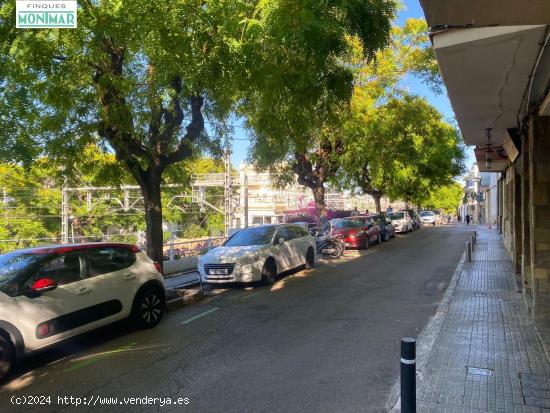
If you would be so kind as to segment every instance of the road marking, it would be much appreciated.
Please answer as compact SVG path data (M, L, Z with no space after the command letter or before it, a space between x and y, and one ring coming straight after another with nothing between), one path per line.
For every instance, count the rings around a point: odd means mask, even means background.
M219 308L218 307L214 307L210 309L193 317L182 322L181 321L181 325L184 325L196 320L207 315L219 310Z
M261 291L259 291L246 295L243 297L242 296L243 301L245 299L247 299L251 297L256 296L260 294L265 293L265 290Z
M136 343L132 343L127 345L126 345L110 351L100 353L95 355L91 355L88 359L77 363L63 370L63 372L71 372L87 366L100 360L104 358L109 357L117 353L123 352L132 349L132 347L136 345Z

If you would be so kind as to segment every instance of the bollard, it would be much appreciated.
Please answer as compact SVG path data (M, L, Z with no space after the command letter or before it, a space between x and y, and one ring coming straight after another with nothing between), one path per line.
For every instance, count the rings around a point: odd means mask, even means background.
M468 262L472 262L472 253L471 242L467 241L466 245L467 243L466 249L467 247Z
M474 231L473 234L473 238L474 244L477 244L477 231Z
M416 340L413 338L401 338L401 375L400 379L401 391L401 413L416 413L416 366L415 362L416 356Z

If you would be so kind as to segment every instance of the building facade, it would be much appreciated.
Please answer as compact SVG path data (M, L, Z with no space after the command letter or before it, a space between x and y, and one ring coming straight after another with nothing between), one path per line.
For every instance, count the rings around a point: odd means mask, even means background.
M484 194L486 219L495 222L515 267L517 280L522 289L526 302L535 318L550 319L550 39L550 3L546 0L534 0L527 2L512 0L420 0L431 32L430 36L443 79L465 143L473 146L480 172L491 174Z

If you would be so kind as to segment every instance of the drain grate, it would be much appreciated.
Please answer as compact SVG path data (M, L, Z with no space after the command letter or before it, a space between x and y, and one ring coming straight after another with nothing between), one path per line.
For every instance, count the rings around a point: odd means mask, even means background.
M494 372L490 369L474 367L467 367L467 374L482 376L491 376L493 373Z

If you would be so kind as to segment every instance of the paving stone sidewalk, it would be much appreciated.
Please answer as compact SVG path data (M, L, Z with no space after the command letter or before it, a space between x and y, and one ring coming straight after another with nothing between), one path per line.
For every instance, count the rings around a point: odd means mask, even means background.
M417 407L419 412L550 412L550 365L521 294L517 290L512 266L496 230L478 226L477 247L473 255L473 263L466 262L455 278L454 291L449 291L448 312L444 315L430 355L424 355L424 365L419 367L420 380L417 384Z

